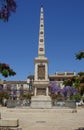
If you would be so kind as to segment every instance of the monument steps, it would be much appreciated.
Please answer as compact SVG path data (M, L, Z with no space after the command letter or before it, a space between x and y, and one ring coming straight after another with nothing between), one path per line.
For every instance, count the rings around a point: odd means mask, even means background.
M52 108L51 102L51 98L48 96L40 95L36 95L38 96L33 96L31 100L31 107L30 105L31 108L42 109L47 109L45 108L49 109Z

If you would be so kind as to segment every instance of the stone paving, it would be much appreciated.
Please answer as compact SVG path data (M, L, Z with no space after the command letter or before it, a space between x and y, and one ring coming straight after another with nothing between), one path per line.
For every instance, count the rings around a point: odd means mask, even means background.
M2 108L1 106L0 110L2 119L3 118L17 118L19 119L20 127L22 127L22 130L84 130L84 108L77 109L77 112L72 113L71 109L35 109L21 108L23 109L19 108Z

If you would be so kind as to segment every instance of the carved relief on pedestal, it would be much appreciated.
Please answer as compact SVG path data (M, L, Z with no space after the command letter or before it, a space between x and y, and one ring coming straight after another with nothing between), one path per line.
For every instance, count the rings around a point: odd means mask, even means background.
M46 95L46 88L41 88L43 87L39 88L41 87L37 88L37 95Z
M39 65L38 66L38 79L42 79L40 80L45 79L45 65L41 64Z

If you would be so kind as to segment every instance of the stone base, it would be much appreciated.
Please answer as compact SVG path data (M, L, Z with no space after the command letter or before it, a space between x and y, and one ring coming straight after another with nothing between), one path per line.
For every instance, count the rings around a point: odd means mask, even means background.
M49 96L39 95L37 96L33 96L31 100L31 106L30 107L32 108L41 109L45 109L48 108L46 109L52 108L51 102L51 98Z
M4 120L4 118L0 118L0 130L10 130L8 129L13 130L21 130L23 129L19 127L19 120L15 118L5 118ZM1 117L1 113L0 112L0 117Z
M18 127L19 125L19 120L17 119L12 118L8 119L10 118L2 119L4 118L0 119L0 126L3 127Z
M1 127L0 125L0 130L22 130L22 128L18 127Z

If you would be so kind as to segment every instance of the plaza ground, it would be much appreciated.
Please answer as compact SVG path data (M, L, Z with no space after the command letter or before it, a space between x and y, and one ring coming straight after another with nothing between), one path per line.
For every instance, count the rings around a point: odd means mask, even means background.
M20 108L10 108L0 107L1 117L6 119L7 118L17 118L19 119L20 127L22 127L22 130L84 130L84 108L77 108L77 112L75 112L73 113L71 109L36 109Z

